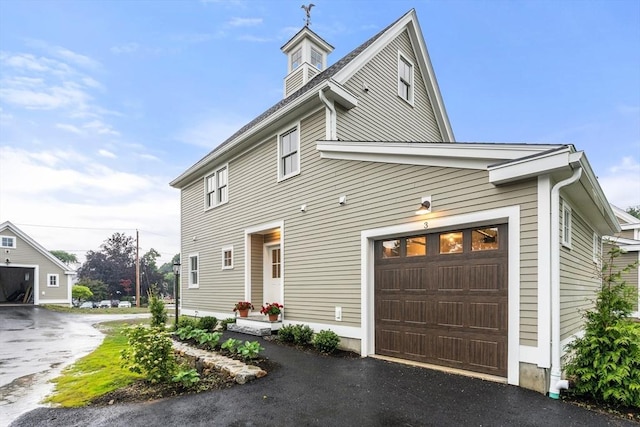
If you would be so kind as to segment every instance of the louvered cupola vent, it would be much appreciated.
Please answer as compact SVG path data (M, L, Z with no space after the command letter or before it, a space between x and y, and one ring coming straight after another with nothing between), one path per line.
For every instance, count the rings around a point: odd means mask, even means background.
M287 55L288 61L288 73L284 80L284 99L300 88L327 67L327 56L332 52L334 48L306 26L305 26L283 46L281 48L282 52Z

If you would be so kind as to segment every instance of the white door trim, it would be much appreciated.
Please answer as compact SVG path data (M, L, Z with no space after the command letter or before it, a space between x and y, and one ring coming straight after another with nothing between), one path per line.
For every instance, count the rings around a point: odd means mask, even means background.
M508 260L508 354L507 383L514 385L519 385L520 333L520 205L514 205L506 207L465 214L436 218L425 217L424 221L366 230L361 231L361 295L362 307L361 322L363 329L361 344L361 352L363 356L375 354L375 324L374 301L374 241L378 239L427 230L431 231L452 226L470 227L496 221L506 221L508 228L509 255Z
M251 251L252 247L251 242L251 235L273 229L279 228L280 232L281 262L282 266L284 266L285 251L284 240L285 231L284 220L280 220L259 225L247 228L244 231L244 252L245 260L244 264L245 268L244 274L245 280L245 300L250 302L251 294ZM281 273L281 278L284 291L284 269ZM284 304L284 296L281 302L279 303Z

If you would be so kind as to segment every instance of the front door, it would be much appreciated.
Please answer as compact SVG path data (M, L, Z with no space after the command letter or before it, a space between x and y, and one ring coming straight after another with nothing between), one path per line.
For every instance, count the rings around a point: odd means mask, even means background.
M264 280L264 287L263 292L264 298L264 302L269 303L275 302L282 303L282 265L281 248L279 244L274 245L265 245Z

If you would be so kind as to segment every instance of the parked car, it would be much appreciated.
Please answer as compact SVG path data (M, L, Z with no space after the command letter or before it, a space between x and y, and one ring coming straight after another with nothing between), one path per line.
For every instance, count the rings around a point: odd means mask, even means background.
M112 305L111 301L109 300L102 300L99 305L99 308L110 308Z
M96 307L96 303L89 301L87 301L80 304L79 308L94 308Z
M131 308L131 303L128 301L120 301L118 305L119 308Z

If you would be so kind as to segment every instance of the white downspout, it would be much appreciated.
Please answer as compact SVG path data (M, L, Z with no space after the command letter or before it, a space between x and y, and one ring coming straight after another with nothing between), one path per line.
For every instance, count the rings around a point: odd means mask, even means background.
M554 185L551 191L551 260L550 264L551 268L551 374L549 390L549 398L558 399L560 394L560 390L569 388L568 381L561 379L562 370L561 365L560 330L560 215L560 189L573 183L580 179L582 172L582 167L577 167L570 178L561 181Z
M329 101L324 94L323 90L319 90L319 97L324 104L327 108L327 118L326 139L332 141L336 141L337 139L336 111L332 101Z

